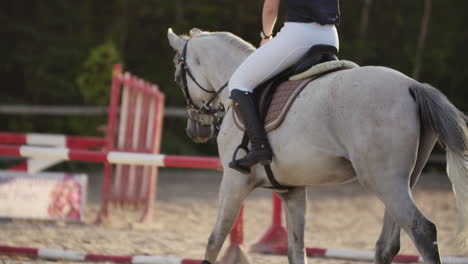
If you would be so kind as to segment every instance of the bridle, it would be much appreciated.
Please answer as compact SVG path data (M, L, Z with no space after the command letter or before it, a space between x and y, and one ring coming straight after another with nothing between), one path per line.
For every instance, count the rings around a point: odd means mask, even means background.
M219 130L222 119L224 116L225 110L224 106L221 101L220 101L216 109L213 105L215 100L219 97L220 93L227 87L229 82L227 82L216 91L212 91L205 88L196 80L191 71L187 63L187 50L189 39L185 44L182 52L178 62L181 66L182 83L180 85L182 89L184 96L186 100L188 117L202 126L214 125L216 135ZM212 96L207 102L203 102L201 107L195 105L190 95L187 83L187 76L203 91L207 93L212 94ZM213 124L205 124L202 118L199 117L200 114L209 115L213 116Z

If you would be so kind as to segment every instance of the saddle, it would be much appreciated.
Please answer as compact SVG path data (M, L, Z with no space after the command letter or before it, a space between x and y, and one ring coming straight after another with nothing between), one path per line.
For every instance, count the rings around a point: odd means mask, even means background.
M272 131L280 126L285 118L290 107L302 90L312 81L329 73L350 68L359 67L354 62L337 60L337 50L334 46L320 45L316 45L311 48L296 64L261 84L254 90L254 94L258 102L260 119L264 120L265 126L265 130L267 133ZM234 121L238 128L245 131L243 122L237 111L233 111Z

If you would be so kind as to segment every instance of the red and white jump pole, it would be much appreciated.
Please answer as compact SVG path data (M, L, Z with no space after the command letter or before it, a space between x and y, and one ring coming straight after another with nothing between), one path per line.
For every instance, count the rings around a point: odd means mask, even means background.
M71 148L78 149L86 149L105 146L106 140L102 138L96 137L82 137L52 134L24 133L0 133L0 144L25 145L50 146Z
M74 161L92 162L116 164L148 165L162 167L193 168L216 169L221 169L220 159L218 158L170 155L122 152L113 151L107 152L80 150L65 148L36 147L28 146L20 146L0 145L0 155L5 156L35 158L44 157L54 159L60 159Z
M306 253L308 257L315 257L326 258L339 259L359 261L366 261L373 262L375 252L371 251L357 250L348 249L330 248L306 248ZM415 255L410 255L400 254L393 259L392 263L423 263L423 259L419 256ZM447 264L464 264L468 263L468 257L464 257L442 256L441 259L442 263ZM286 246L279 246L275 248L269 254L287 255L288 250Z
M143 264L200 264L202 260L191 259L187 259L179 257L146 256L132 256L110 255L87 253L76 251L45 248L26 248L22 247L0 246L0 254L16 256L25 256L34 258L54 260L82 261L95 262L109 262L120 263Z
M30 133L26 134L20 133L0 133L0 144L28 145L62 147L81 149L91 149L105 146L106 142L105 139L96 137L80 137L52 134L46 134ZM6 170L9 171L22 171L30 173L36 173L62 162L63 160L40 158L33 159L29 159Z

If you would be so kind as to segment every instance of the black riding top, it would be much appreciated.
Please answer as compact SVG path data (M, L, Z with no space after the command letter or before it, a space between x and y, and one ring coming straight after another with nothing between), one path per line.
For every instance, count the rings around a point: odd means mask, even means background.
M297 22L306 23L315 22L324 25L331 24L338 25L340 22L339 0L283 0L283 4L286 9L287 15L286 22Z

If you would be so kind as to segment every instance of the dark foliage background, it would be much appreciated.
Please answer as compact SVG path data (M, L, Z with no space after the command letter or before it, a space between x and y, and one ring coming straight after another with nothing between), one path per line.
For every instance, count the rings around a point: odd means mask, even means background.
M261 28L261 13L262 1L240 0L195 1L183 0L107 0L103 1L85 0L78 1L62 0L17 0L1 2L0 7L0 76L2 83L0 90L0 104L83 105L107 105L111 67L115 63L123 63L126 69L148 80L157 83L166 94L167 106L183 106L182 94L173 81L173 53L166 40L167 27L172 27L176 33L185 33L193 27L214 31L230 31L253 43L258 43L258 33ZM342 23L339 27L341 46L340 56L364 65L381 65L393 68L439 88L463 111L468 111L468 62L466 50L468 46L468 2L463 0L341 0ZM10 116L0 115L0 131L37 132L61 133L79 135L99 135L96 127L106 122L104 117L80 117ZM195 147L185 135L183 119L165 119L163 152L174 154L216 154L214 146ZM428 35L420 39L424 26ZM277 30L282 26L279 20Z

